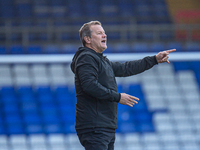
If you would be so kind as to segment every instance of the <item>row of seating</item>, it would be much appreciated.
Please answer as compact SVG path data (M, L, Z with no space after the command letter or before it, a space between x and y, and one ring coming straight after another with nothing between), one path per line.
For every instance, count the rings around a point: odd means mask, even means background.
M137 23L141 24L151 23L149 24L156 23L170 23L170 18L168 14L168 10L164 0L159 1L155 0L148 1L144 0L139 2L136 0L132 1L128 0L121 2L117 0L101 1L70 1L72 0L65 1L61 0L57 1L49 0L41 1L32 1L34 2L26 1L20 1L16 3L12 0L6 1L0 0L1 6L0 18L29 18L33 17L37 18L60 17L85 17L83 16L92 17L120 17L118 16L127 17L131 17L133 16L137 18Z
M171 42L167 44L159 43L150 43L152 44L144 43L135 43L131 45L129 44L119 44L111 45L113 44L108 44L108 48L105 51L105 53L117 53L146 52L157 52L168 49L174 49L174 48L179 52L189 52L200 51L200 46L198 42L178 43L180 42ZM80 45L67 44L62 46L54 45L48 45L44 46L38 45L29 45L28 47L24 47L20 45L15 45L8 47L1 45L0 48L0 54L74 54L81 45Z
M153 123L154 113L161 111L163 114L168 112L173 113L177 111L182 113L186 110L191 113L195 112L197 109L190 104L186 108L183 102L183 99L180 95L180 90L184 93L184 97L186 104L191 100L198 107L198 95L199 91L196 90L194 76L190 72L181 74L177 76L179 78L174 78L174 72L172 66L168 67L169 63L156 68L146 74L140 76L140 78L136 77L126 78L127 82L121 81L118 85L119 92L125 92L140 98L139 104L135 105L133 109L124 105L119 105L118 122L118 127L117 132L127 133L130 132L154 132L157 130L172 130L171 124L165 127L157 119ZM33 133L74 133L75 103L75 93L72 93L67 86L58 86L53 89L49 86L40 86L36 88L17 85L16 87L1 87L0 93L1 121L1 132L5 134L24 133L24 134ZM199 74L198 63L200 62L172 62L176 71L193 69L195 74ZM12 78L9 74L9 70L14 69L12 73L28 69L24 66L15 66L6 69L5 66L1 68L2 74L6 74ZM39 65L31 66L29 66L33 72L37 71L43 76L42 72L46 70L43 66ZM61 71L62 67L58 65L51 66L51 69L56 69ZM171 104L171 101L176 97L176 101ZM72 75L68 74L68 78L72 78ZM165 83L164 87L159 84ZM28 79L32 77L28 75ZM180 83L180 87L176 85ZM166 94L170 91L170 95ZM194 117L194 122L196 122Z

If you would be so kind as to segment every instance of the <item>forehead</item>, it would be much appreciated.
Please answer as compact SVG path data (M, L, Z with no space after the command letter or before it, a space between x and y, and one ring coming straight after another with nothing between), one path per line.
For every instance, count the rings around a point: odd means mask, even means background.
M90 31L98 32L99 31L103 31L104 33L104 30L102 26L100 25L91 25L90 29L92 30Z

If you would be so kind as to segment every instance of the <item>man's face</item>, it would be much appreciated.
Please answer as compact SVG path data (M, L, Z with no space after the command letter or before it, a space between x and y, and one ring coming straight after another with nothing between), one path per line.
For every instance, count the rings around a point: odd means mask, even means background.
M100 53L104 51L107 47L107 43L106 45L107 39L107 35L106 35L104 30L102 26L100 25L93 25L90 27L91 33L91 48L95 50L95 51Z

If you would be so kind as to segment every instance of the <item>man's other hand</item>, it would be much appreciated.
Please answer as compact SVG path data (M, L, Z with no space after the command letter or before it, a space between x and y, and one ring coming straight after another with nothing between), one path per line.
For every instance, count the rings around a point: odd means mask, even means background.
M139 98L129 95L125 93L119 93L121 94L121 98L119 102L120 104L127 105L131 107L134 107L132 106L138 103L137 101L139 100Z

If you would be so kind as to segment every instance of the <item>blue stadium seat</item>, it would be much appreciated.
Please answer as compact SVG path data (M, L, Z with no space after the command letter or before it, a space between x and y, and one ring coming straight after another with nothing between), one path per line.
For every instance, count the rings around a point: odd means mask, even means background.
M64 5L66 1L64 0L51 0L49 1L52 6L63 6Z
M37 90L37 94L39 95L46 94L51 94L52 90L51 92L51 87L49 86L38 86L36 90Z
M57 115L51 115L53 114L49 115L44 115L42 118L44 124L46 124L59 123L60 121L60 120Z
M19 101L22 102L33 102L37 99L36 98L32 93L26 93L19 95Z
M92 3L86 2L88 3L84 3L84 15L90 17L98 17L100 13L99 14L99 10L100 12L98 4L94 2ZM91 10L95 10L93 11L91 13Z
M0 93L3 95L8 95L13 94L14 95L15 94L15 90L14 87L10 86L4 86L0 89Z
M138 32L137 38L141 40L146 40L144 41L152 40L154 38L154 34L155 33L146 31L144 32Z
M1 101L4 103L13 103L17 102L18 99L17 98L15 95L9 94L11 95L2 95L1 97Z
M3 107L4 113L6 114L13 113L17 113L15 114L19 113L19 107L17 103L5 103Z
M67 103L59 103L61 104L57 104L59 105L57 106L60 113L60 114L64 114L62 115L67 114L73 115L74 113L75 115L75 110L76 112L75 107L76 106L70 105Z
M168 31L162 31L164 32L160 32L160 39L163 40L169 40L169 41L175 38L174 32Z
M5 44L6 38L6 34L2 33L0 35L0 41L4 42ZM0 53L1 55L3 51L2 50L4 49L1 49L2 47L1 45L0 47ZM0 24L0 28L2 26L3 27L4 26L1 22ZM1 14L0 16L1 18Z
M20 3L16 5L15 6L17 10L17 14L19 18L27 18L31 17L32 13L31 15L31 9L32 11L31 6L31 5L27 3Z
M194 61L190 62L190 67L193 71L194 70L195 73L198 74L200 73L200 67L199 69L200 65L200 61Z
M152 121L152 114L146 111L143 111L139 113L134 113L134 117L136 122L143 123L147 123Z
M62 32L61 34L60 32L58 39L63 41L68 40L70 40L70 34L68 32L64 33L66 32ZM57 26L62 25L62 24L57 23Z
M6 47L5 46L2 46L0 45L0 54L6 54L7 53ZM0 37L0 40L1 40L1 37ZM1 36L1 35L0 35Z
M35 113L25 113L23 117L23 123L25 123L27 125L37 124L41 124L42 122L42 120L39 114Z
M190 52L195 51L200 51L200 46L199 42L188 42L188 44L187 42L185 46L186 50L186 51Z
M17 93L21 95L31 94L35 93L34 92L31 86L19 86L17 89Z
M72 133L76 133L75 126L75 124L73 123L68 123L70 122L66 123L65 123L63 127L63 133L67 134Z
M5 128L1 123L0 125L0 136L2 134L6 134Z
M114 48L115 52L118 53L126 53L131 51L131 48L129 44L122 44L118 43L120 44L116 44Z
M45 55L46 54L58 54L60 51L59 47L57 46L59 45L47 45L43 47Z
M173 62L174 67L175 71L184 70L189 70L190 68L190 63L188 62Z
M147 43L134 43L132 46L132 50L135 52L147 52L149 48L148 49Z
M122 84L118 84L117 86L118 90L118 93L123 93L124 91L123 92L124 86Z
M15 114L17 113L8 113L10 114L5 114L5 122L7 125L10 124L21 124L22 122L21 118L19 113Z
M139 123L138 126L138 131L142 133L150 132L154 132L155 131L154 127L152 123Z
M120 109L118 109L118 115L117 116L119 124L120 123L125 122L134 123L135 121L135 119L132 113L129 109L128 107L130 106L128 106L126 110L122 109L124 110Z
M158 43L157 42L150 44L150 47L149 48L151 52L159 52L165 50L165 47L163 43Z
M121 122L123 123L118 123L118 127L116 131L116 132L125 133L138 132L137 125L135 123L125 122Z
M73 54L78 50L78 46L70 44L65 44L67 45L63 45L61 48L61 53L68 53L66 54L70 53L68 54L73 53Z
M39 45L29 45L27 49L27 53L30 54L42 54L42 47Z
M13 54L24 54L25 53L23 47L20 45L14 45L10 47L10 53Z
M131 93L129 94L134 95L143 96L143 93L140 85L138 84L130 84L128 88L128 93Z
M6 19L5 18L7 19L10 18L14 18L16 16L15 13L14 5L10 4L5 4L5 3L1 5L1 12L2 18Z
M22 124L10 124L12 125L8 125L7 128L7 133L8 135L15 134L24 134L24 129Z
M44 133L44 130L41 124L29 124L31 125L27 125L25 128L25 132L28 134L35 134L38 133L36 134L40 133Z
M51 123L53 124L48 124L44 126L44 130L46 134L59 133L63 133L63 131L60 125L61 124Z
M38 102L43 103L50 103L54 101L54 99L51 93L45 93L43 94L39 94L37 98Z
M75 17L73 18L80 17L81 17L83 12L82 10L84 9L81 8L81 4L80 1L76 0L72 0L74 1L68 1L67 7L69 11L68 10L69 17Z
M36 102L34 101L30 102L32 101L28 101L26 102L22 102L20 108L21 112L25 114L28 113L37 113L38 111L38 106Z
M119 5L119 9L120 13L119 11L120 16L125 17L130 17L135 16L136 13L134 8L133 7L133 3L130 1L126 1L122 0L124 1L120 1L118 7Z
M58 109L54 103L43 103L45 104L41 104L40 107L40 112L44 115L49 115L47 114L51 115L49 114L56 115L57 115L57 109Z
M182 44L178 42L170 42L168 45L168 49L176 49L176 51L180 52L184 50Z

